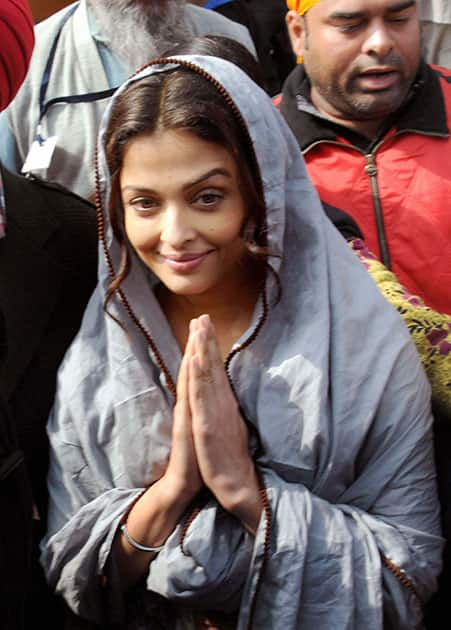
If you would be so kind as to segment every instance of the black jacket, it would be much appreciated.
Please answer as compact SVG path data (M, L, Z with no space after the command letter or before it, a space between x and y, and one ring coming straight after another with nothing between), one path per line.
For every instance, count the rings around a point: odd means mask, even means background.
M55 392L57 369L69 345L79 328L84 310L95 285L97 276L97 233L95 211L91 204L57 185L50 184L35 178L26 178L10 173L1 166L6 208L6 235L0 242L0 305L4 319L7 355L0 368L0 381L5 400L10 412L18 447L24 454L26 467L32 488L33 501L39 512L40 520L34 522L32 587L26 599L27 630L40 624L48 629L61 627L56 608L53 620L50 596L44 587L43 576L38 561L38 543L46 528L48 451L46 425ZM17 545L1 536L0 545ZM0 513L7 513L8 507L0 504ZM0 585L0 599L4 596Z
M295 66L296 60L292 50L285 21L285 16L287 10L285 0L234 0L216 7L215 11L221 13L227 17L246 26L249 31L254 42L265 80L265 87L271 96L278 94L281 90L284 80Z

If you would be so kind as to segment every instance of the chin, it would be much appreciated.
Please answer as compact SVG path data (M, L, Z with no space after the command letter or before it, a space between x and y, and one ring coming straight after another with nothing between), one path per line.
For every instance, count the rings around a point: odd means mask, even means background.
M190 297L201 295L207 292L211 287L208 285L197 283L190 283L176 282L178 283L171 282L167 283L163 282L167 289L169 291L175 295Z

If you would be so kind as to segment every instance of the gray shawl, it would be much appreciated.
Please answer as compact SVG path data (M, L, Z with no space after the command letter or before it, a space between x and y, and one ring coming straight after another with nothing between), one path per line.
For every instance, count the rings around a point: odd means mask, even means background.
M323 213L295 139L269 98L238 69L224 61L208 57L187 57L225 86L248 125L264 184L270 250L280 255L269 260L281 280L281 299L275 304L275 283L271 273L266 283L270 306L267 319L254 341L233 357L229 370L242 410L260 437L261 452L256 463L268 492L272 524L263 516L255 539L238 522L211 499L187 528L183 551L180 545L183 520L150 565L145 582L138 590L147 610L199 608L238 612L237 628L302 630L420 629L421 605L435 589L442 551L434 471L429 386L408 333L399 315L381 296L364 268ZM50 582L76 612L100 622L125 620L125 627L133 627L109 553L122 515L146 487L162 475L170 448L173 400L152 352L118 300L112 310L126 325L125 332L101 309L109 272L101 255L98 286L87 309L82 326L60 370L57 396L48 427L51 449L49 531L43 545L42 562ZM152 336L174 381L182 355L152 290L148 272L135 260L123 290L139 319ZM112 106L105 114L99 141L100 185L104 201L109 195L109 176L103 155L103 134ZM118 264L118 247L107 224L108 247L114 264ZM253 333L263 306L258 302L251 327L238 343ZM168 67L156 66L145 70L133 80ZM147 630L165 627L148 620Z

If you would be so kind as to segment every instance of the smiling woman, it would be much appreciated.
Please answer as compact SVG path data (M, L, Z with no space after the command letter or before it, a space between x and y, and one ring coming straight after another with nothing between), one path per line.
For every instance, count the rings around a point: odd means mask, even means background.
M86 313L80 333L60 371L58 392L48 430L52 446L50 523L41 558L49 581L77 613L98 623L133 630L265 629L346 630L420 627L423 603L435 589L442 545L434 474L428 385L407 330L323 212L295 139L267 95L232 63L210 56L182 56L153 62L118 90L109 108L99 137L97 207L104 258L99 265L99 284Z

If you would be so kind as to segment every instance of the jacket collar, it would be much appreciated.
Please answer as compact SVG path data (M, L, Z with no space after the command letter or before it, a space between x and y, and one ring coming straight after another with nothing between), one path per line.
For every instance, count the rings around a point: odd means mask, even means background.
M368 140L356 132L329 120L317 111L310 100L310 83L302 64L294 69L288 77L283 88L281 110L296 136L303 151L308 150L314 143L322 141L333 141L340 137L345 138L354 145L368 144ZM408 102L391 119L385 128L383 135L387 132L389 128L394 128L398 131L412 131L428 135L436 135L449 136L445 103L439 80L439 73L430 66L422 62Z

